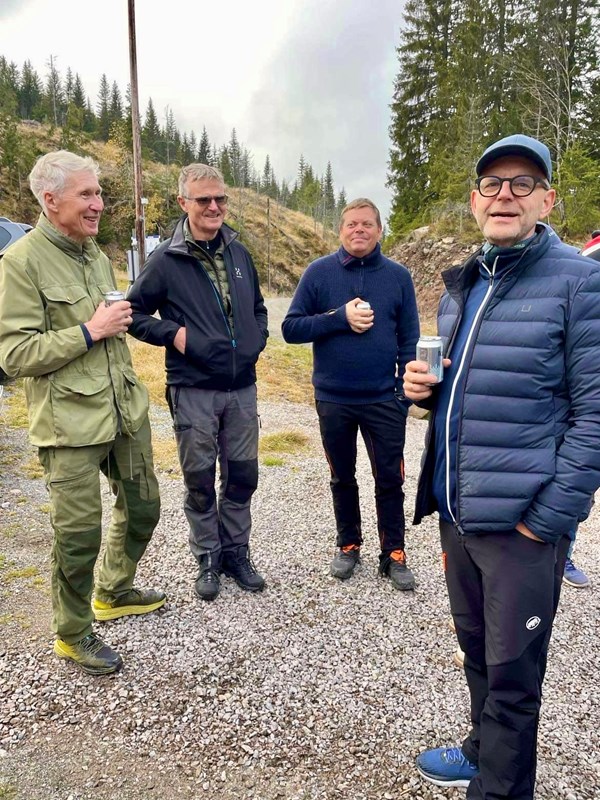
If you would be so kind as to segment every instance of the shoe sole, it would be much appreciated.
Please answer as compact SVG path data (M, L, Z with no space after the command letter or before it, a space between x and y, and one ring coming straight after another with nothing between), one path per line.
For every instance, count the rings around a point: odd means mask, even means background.
M339 580L347 580L352 577L354 572L354 568L351 572L338 573L332 569L330 569L330 575L335 578Z
M571 581L565 577L563 575L563 583L573 588L580 589L584 589L589 587L590 586L590 582L589 581L585 583L576 583Z
M97 668L89 667L76 660L71 654L64 650L58 641L55 641L53 649L55 655L64 660L70 661L86 674L97 675L106 675L116 673L122 668L123 664L122 660L115 667Z
M417 770L420 776L427 781L435 785L442 787L447 787L468 788L471 781L466 779L444 780L425 773L417 764Z
M194 588L194 591L197 598L203 601L207 602L211 602L215 600L218 596L219 595L219 591L213 594L209 595L204 595L199 592Z
M462 658L461 658L457 652L455 652L452 659L455 666L456 666L461 669L464 669L464 654Z
M92 604L93 613L96 620L102 622L133 615L141 615L153 612L163 606L166 602L166 597L152 604L142 606L138 605L134 605L118 607L110 607L106 609L97 608Z
M266 585L266 581L262 586L258 587L251 587L239 581L237 577L233 574L223 569L222 572L227 577L233 578L237 585L244 590L253 593L259 593L263 591Z
M386 573L379 572L379 577L389 579L394 589L401 591L414 591L416 584L414 579L403 584L401 584L395 581Z

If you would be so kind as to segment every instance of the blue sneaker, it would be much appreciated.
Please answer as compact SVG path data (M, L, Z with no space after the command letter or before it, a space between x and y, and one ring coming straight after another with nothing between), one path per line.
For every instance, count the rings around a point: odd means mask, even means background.
M585 588L589 586L590 582L588 577L583 571L576 567L571 559L567 558L565 565L565 568L563 576L563 582L575 588Z
M466 759L460 747L443 747L422 752L417 758L416 763L419 774L428 781L436 785L446 787L468 787L470 782L478 773L478 767Z

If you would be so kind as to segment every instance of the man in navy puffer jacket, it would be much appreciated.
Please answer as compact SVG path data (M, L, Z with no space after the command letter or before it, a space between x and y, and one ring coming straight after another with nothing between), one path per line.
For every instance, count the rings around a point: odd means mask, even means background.
M518 134L493 143L478 161L476 186L471 195L471 208L486 242L462 267L444 272L446 291L439 306L438 329L445 342L446 370L442 384L434 387L425 362L409 362L403 379L406 397L433 410L416 503L415 523L436 510L439 514L444 566L451 608L460 646L465 651L465 672L471 696L471 731L460 747L444 747L422 753L416 761L421 776L440 786L467 786L468 800L530 800L534 796L537 732L547 653L571 531L586 511L600 478L600 265L580 256L538 220L549 215L555 200L549 149L538 140Z
M350 578L359 559L362 535L359 495L355 474L357 435L359 428L364 439L375 479L377 522L381 550L379 572L388 577L396 590L414 589L414 577L406 562L404 547L405 528L403 483L404 473L403 454L408 403L395 391L407 361L413 357L419 333L417 307L412 279L407 269L383 256L379 245L382 229L379 211L369 199L360 198L347 205L341 214L339 250L312 263L303 274L282 327L283 337L290 343L313 343L314 360L313 381L322 441L331 472L331 486L336 523L338 551L331 565L331 574L341 580Z

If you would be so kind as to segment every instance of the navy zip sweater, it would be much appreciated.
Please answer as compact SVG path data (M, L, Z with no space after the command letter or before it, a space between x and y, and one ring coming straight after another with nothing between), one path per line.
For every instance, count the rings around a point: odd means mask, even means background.
M282 326L283 338L290 343L313 343L314 365L312 378L316 400L352 404L382 403L394 399L397 383L401 386L405 363L414 358L419 332L418 314L413 283L409 271L403 266L383 256L378 244L374 251L364 258L355 258L342 247L336 252L312 262L301 278ZM352 331L346 317L345 304L357 297L369 302L374 312L374 326L361 335Z

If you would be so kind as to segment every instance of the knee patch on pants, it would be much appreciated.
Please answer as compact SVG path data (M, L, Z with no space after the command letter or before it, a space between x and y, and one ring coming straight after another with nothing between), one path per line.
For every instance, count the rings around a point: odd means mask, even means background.
M204 513L210 510L216 502L216 497L214 481L215 481L215 472L214 467L206 470L193 471L185 473L185 483L188 494L188 503L200 512Z
M257 487L258 483L258 460L255 459L240 461L228 461L227 465L228 471L228 478L225 490L225 497L231 501L240 504L245 503L251 498Z

